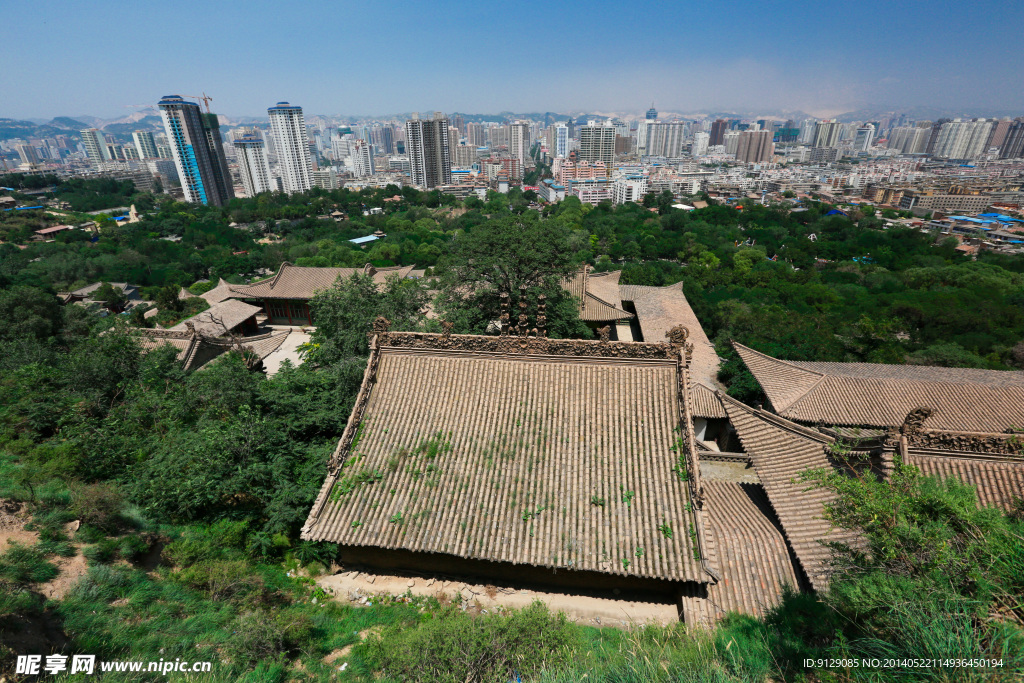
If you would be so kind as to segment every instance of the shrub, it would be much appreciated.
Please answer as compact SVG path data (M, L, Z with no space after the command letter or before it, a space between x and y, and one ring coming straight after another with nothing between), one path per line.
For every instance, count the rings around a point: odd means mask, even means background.
M129 590L132 584L142 579L140 575L125 567L105 565L96 565L89 568L88 572L73 588L67 599L77 599L86 601L101 600L105 602L110 602L124 596Z
M129 535L120 539L117 550L117 555L121 558L130 561L136 560L150 550L150 543L144 538L138 535Z
M226 599L251 593L262 588L263 583L260 577L253 574L253 569L246 561L240 560L225 561L215 560L206 560L192 565L173 575L176 581L191 588L204 591L214 600Z
M91 525L105 531L111 532L115 531L123 524L119 514L123 503L122 496L115 487L109 484L88 484L75 486L72 490L70 511L85 524Z
M83 524L75 534L75 540L81 543L96 543L106 537L106 535L102 530L95 527Z
M223 520L208 527L189 527L179 539L167 545L163 551L163 557L175 565L181 567L189 566L203 560L221 559L233 551L239 551L246 548L247 522Z
M248 667L278 660L302 646L312 637L314 630L313 623L309 616L297 611L289 610L278 612L272 612L262 609L258 609L241 614L230 627L233 634L225 649L235 663Z
M0 578L0 619L12 615L26 616L39 610L41 603L32 593L16 583L6 579Z
M58 555L64 557L70 557L76 555L76 549L68 541L67 535L62 528L46 526L40 529L39 534L39 540L35 546L43 555Z
M317 542L303 541L297 545L293 553L296 560L305 565L316 563L327 566L337 557L338 552L338 548L337 544L325 542Z
M444 608L413 628L400 625L391 626L365 644L367 658L375 668L383 670L386 676L393 679L459 683L516 680L517 675L526 678L534 676L544 669L568 661L581 644L578 630L561 614L553 616L543 603L538 602L525 609L507 616L492 615L474 618L453 606Z

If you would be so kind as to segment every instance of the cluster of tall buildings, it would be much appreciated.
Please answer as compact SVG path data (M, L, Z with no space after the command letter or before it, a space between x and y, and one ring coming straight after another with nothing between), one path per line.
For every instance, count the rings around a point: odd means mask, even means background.
M185 200L189 202L224 206L235 196L217 115L210 112L203 113L197 103L186 100L178 95L170 95L163 98L158 104ZM313 185L313 167L307 129L301 107L291 105L287 102L279 102L268 110L270 125L269 135L273 142L278 173L272 176L266 149L266 139L254 131L246 131L232 139L241 183L247 195L252 196L261 192L279 190L291 193L308 191Z
M86 158L93 172L133 180L142 190L152 189L154 176L166 187L180 184L180 194L186 201L222 206L238 193L253 196L265 192L304 192L312 188L365 187L411 184L424 189L436 188L460 195L522 183L538 158L550 164L553 176L536 189L547 199L573 194L587 201L629 201L642 190L691 194L713 175L722 186L749 191L745 176L767 173L764 183L775 183L779 173L806 163L818 176L852 158L861 164L877 160L909 158L961 166L965 160L1010 160L1024 157L1024 118L912 120L896 113L873 121L845 122L832 119L788 120L661 116L654 106L635 118L571 116L533 120L477 121L461 114L413 114L406 120L372 120L349 124L317 115L308 121L301 107L282 101L267 109L268 123L231 125L195 102L174 94L158 102L164 131L137 130L129 142L96 128L82 129L80 144L62 135L51 141L0 141L0 158L16 152L24 167L41 170L67 159L70 172L79 172Z

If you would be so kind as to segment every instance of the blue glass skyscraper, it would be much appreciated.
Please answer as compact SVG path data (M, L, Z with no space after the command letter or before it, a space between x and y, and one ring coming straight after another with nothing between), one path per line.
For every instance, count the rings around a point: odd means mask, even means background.
M159 103L166 132L172 151L186 201L224 207L234 196L233 189L223 149L223 144L216 115L211 113L203 114L198 104L184 100L180 95L170 95L164 97Z

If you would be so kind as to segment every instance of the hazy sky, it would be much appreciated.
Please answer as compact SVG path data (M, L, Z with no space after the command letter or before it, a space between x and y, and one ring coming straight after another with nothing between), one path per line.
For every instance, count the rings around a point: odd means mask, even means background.
M826 116L868 105L963 107L1024 110L1024 54L1019 31L1024 22L1024 2L1013 0L863 2L734 0L730 2L544 1L289 2L285 1L10 0L4 4L0 42L0 117L31 118L88 114L108 118L131 113L127 105L155 103L165 94L211 94L215 112L231 116L265 116L267 107L282 99L303 106L308 114L372 115L412 111L641 111L653 101L661 111L789 108Z

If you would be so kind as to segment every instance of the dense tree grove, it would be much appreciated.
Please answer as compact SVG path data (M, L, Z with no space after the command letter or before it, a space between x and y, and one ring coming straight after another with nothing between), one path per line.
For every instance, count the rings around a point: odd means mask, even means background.
M803 657L915 655L910 644L953 643L949 656L1007 656L1006 681L1020 671L1021 519L974 508L970 487L937 484L902 466L888 483L809 474L809 484L835 489L834 523L866 533L873 552L839 549L843 577L826 596L792 595L765 620L732 616L719 630L698 636L680 629L650 629L640 636L576 628L536 607L511 619L495 615L479 620L431 602L382 604L363 610L323 602L324 594L284 570L320 571L334 556L334 546L298 541L298 533L346 421L364 372L369 324L382 314L399 330L437 330L438 319L425 316L427 304L460 332L482 334L501 313L497 293L510 290L515 305L524 284L531 317L543 292L552 336L589 337L559 282L585 263L600 271L622 269L622 282L658 286L679 282L725 361L721 377L733 395L754 401L761 391L728 346L730 339L787 359L918 363L1003 369L1024 367L1024 258L983 254L975 260L955 250L955 242L903 227L888 228L874 215L827 215L831 207L808 200L800 213L781 206L710 207L686 213L655 195L642 204L586 206L573 198L535 211L521 191L460 202L442 194L392 186L381 190L266 194L216 209L149 197L151 211L135 225L102 221L97 235L69 230L50 242L0 246L0 496L24 503L40 536L37 545L0 548L0 634L14 632L27 614L61 623L78 652L96 652L107 658L203 658L223 662L222 680L321 680L334 670L322 658L359 640L353 633L379 624L387 628L353 652L352 680L373 680L385 669L397 679L467 680L467 670L493 677L528 671L531 680L659 681L801 679ZM380 289L365 274L343 279L310 302L317 329L303 352L306 362L267 379L232 352L191 375L183 372L170 348L144 353L115 304L103 318L76 305L61 306L55 294L93 282L131 282L159 304L163 324L171 323L204 305L176 299L180 286L201 294L222 278L238 283L266 276L286 261L311 266L413 265L428 269L431 280L391 280ZM47 608L33 588L54 574L54 558L75 553L74 543L85 548L90 573L67 598ZM4 239L23 242L28 217L1 215ZM388 235L361 248L348 241L378 230ZM142 559L156 551L164 565L148 573ZM52 181L27 177L23 187L48 187ZM76 519L83 523L72 539L64 524ZM0 649L0 671L14 653Z

